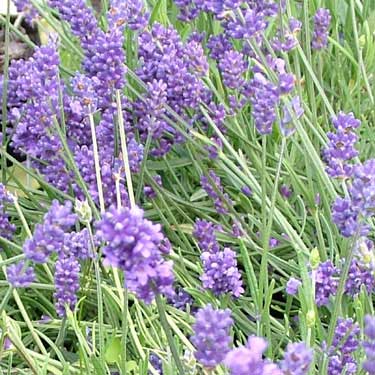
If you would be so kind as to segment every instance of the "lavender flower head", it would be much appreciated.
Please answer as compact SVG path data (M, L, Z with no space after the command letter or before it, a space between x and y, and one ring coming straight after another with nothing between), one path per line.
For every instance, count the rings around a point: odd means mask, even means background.
M54 297L56 301L55 305L57 314L61 317L64 317L66 315L66 311L65 304L73 311L77 302L77 293L79 289L79 276L80 266L78 262L74 256L62 256L58 258L56 263L55 276L55 290Z
M357 365L353 353L358 349L359 343L359 334L360 330L358 324L353 322L353 320L349 318L345 319L339 317L335 330L334 338L331 346L328 350L329 361L328 364L328 375L341 374L344 369L346 370L346 374L355 374L357 370Z
M308 374L309 370L313 357L313 350L307 347L305 343L301 342L299 343L289 343L283 359L280 363L280 367L284 374L303 375Z
M301 281L292 277L291 276L286 285L286 291L288 295L292 295L293 296L297 294L299 288L302 284Z
M76 215L72 213L72 203L68 200L61 206L58 201L54 199L49 210L45 215L42 224L37 224L33 236L25 242L23 249L27 258L37 263L45 263L53 252L61 252L64 242L64 233L74 225L77 219Z
M328 44L328 38L329 28L331 17L329 10L324 8L319 8L316 13L314 17L314 30L312 42L312 48L316 50L320 50L326 48Z
M373 273L357 259L353 259L350 265L348 276L346 280L345 288L345 292L347 295L354 296L359 294L363 285L369 294L375 289L375 279Z
M132 208L110 209L103 215L103 217L97 224L97 236L108 244L103 249L106 264L122 269L126 274L126 280L128 287L147 303L151 302L156 293L173 294L173 280L172 263L164 261L163 256L168 249L162 246L166 239L161 231L161 226L150 221L144 218L144 213L142 209L136 207Z
M208 368L214 368L223 361L230 348L231 338L229 332L233 323L231 316L231 312L229 309L223 310L216 310L210 305L208 305L204 308L199 309L196 315L196 320L193 326L194 335L192 336L191 340L196 349L195 356L198 361Z
M230 370L230 374L235 375L247 375L251 374L258 375L282 375L283 373L278 367L277 365L263 358L263 353L267 347L267 342L261 337L252 336L248 340L247 345L242 347L231 350L225 357L224 363Z
M219 295L225 293L229 293L238 298L244 291L240 273L237 266L236 253L229 248L225 248L223 251L219 251L215 253L205 252L202 253L201 258L203 264L204 274L200 277L204 288L212 290L215 295Z
M196 219L196 221L193 230L193 235L196 239L201 250L205 252L209 252L214 253L219 252L220 246L216 238L215 230L216 232L220 229L215 225L211 222L204 220L200 219Z
M244 82L243 75L246 70L246 64L244 60L244 56L239 52L232 50L228 50L224 52L224 53L219 63L219 67L222 74L223 78L224 85L231 89L237 89L241 87Z
M362 343L363 348L365 352L366 358L362 365L363 369L370 375L375 375L375 316L365 315L365 324L364 333L368 339Z
M266 79L265 76L260 73L256 73L250 83L251 88L250 89L252 108L252 114L254 118L256 128L261 135L266 135L272 133L272 126L276 118L276 106L279 101L279 90L274 84Z
M7 273L8 281L14 288L21 288L28 287L35 279L35 273L33 267L26 266L24 261L18 262L20 263L10 265L7 269Z
M358 138L354 130L359 127L360 121L354 118L352 113L347 114L340 112L337 116L332 119L333 124L336 130L335 134L331 132L327 133L328 141L327 148L323 152L323 156L327 164L327 173L332 177L346 178L351 177L353 168L353 166L348 162L358 155L358 151L354 148Z
M332 295L335 295L338 287L338 270L331 261L327 261L320 264L315 272L315 291L316 295L315 296L316 302L318 306L327 305L329 301L329 297Z

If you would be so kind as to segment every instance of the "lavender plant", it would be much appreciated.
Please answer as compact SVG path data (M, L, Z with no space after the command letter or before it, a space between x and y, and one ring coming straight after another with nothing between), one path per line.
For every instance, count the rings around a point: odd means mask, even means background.
M19 13L11 18L9 0L6 15L0 15L0 66L1 73L0 296L0 373L61 374L158 374L253 375L372 374L374 370L373 300L375 263L373 225L375 166L371 127L374 122L374 37L372 33L374 6L369 2L350 0L310 2L263 0L104 0L97 4L80 0L14 0ZM15 34L33 49L32 57L16 60L10 55ZM40 41L33 41L23 32L31 28L39 31Z

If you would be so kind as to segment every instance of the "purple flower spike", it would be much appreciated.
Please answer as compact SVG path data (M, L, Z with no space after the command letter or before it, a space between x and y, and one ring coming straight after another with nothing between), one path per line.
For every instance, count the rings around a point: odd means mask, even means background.
M193 231L193 236L197 239L200 249L205 252L215 253L220 250L220 246L216 238L215 231L218 231L218 227L212 223L205 220L197 219Z
M26 267L24 261L18 262L20 263L10 265L7 269L8 280L11 285L15 288L21 288L28 287L35 279L35 273L33 267Z
M269 81L260 73L255 73L254 78L251 80L250 85L252 109L252 113L254 118L256 128L261 135L266 135L272 133L272 126L276 118L276 106L279 101L279 90L273 83Z
M363 348L365 352L366 356L366 360L362 364L363 369L370 375L375 375L375 317L366 314L365 319L365 326L364 333L367 337L367 340L363 342Z
M37 263L45 263L53 252L60 253L63 249L64 239L64 235L75 223L77 219L76 215L72 213L72 203L68 200L61 206L58 201L54 200L49 210L45 216L42 224L37 224L32 238L27 239L23 247L24 252L27 258Z
M298 292L299 287L302 285L301 281L291 277L288 281L286 285L286 293L293 296L297 294Z
M201 256L204 272L201 277L203 288L212 290L215 295L220 295L224 293L229 293L238 298L244 291L240 273L237 267L236 253L229 248L225 248L223 251L219 251L215 253L204 252Z
M284 374L303 375L307 375L313 358L313 350L307 347L305 343L302 342L298 343L289 343L286 351L284 355L284 359L280 363L280 367Z
M223 81L226 86L231 89L237 89L241 87L244 82L243 75L246 70L246 64L244 60L244 56L240 53L236 51L232 50L225 51L223 56L219 63L219 67L223 77Z
M247 345L242 347L237 348L230 351L225 358L224 363L230 370L230 375L247 375L251 374L262 375L283 375L283 372L279 369L277 365L263 358L263 353L267 347L267 342L261 337L252 336L248 340Z
M103 250L105 258L105 263L121 269L125 272L127 285L131 291L135 292L139 297L147 303L151 302L156 294L163 293L168 295L173 294L173 280L172 263L164 260L163 255L169 253L169 247L163 245L166 241L159 224L154 224L150 221L144 218L144 211L136 206L135 208L124 208L118 209L112 208L103 215L102 220L97 223L97 237L107 243Z
M328 375L334 375L343 373L344 369L346 374L355 374L357 371L357 364L353 355L359 345L359 334L360 330L358 324L353 322L353 320L349 318L345 319L339 317L335 330L334 338L332 344L328 349L329 362L328 363Z
M328 44L328 38L329 28L331 17L329 10L324 8L319 8L316 13L314 17L314 30L312 42L312 48L316 50L320 50L326 48Z
M191 340L196 349L195 355L196 359L206 367L213 368L222 362L230 349L231 338L229 334L230 329L233 323L231 316L231 312L229 309L223 310L216 310L210 305L208 305L204 308L199 309L196 315L196 320L193 326L194 335L192 336Z
M60 256L56 263L55 276L55 290L54 297L56 301L56 312L60 317L64 317L66 315L66 311L65 304L73 311L77 302L77 293L79 289L79 276L80 266L78 262L74 256Z
M338 287L338 269L333 265L331 261L327 261L320 264L316 271L315 280L315 289L316 293L315 298L318 306L327 305L329 301L329 297L332 295L335 295Z

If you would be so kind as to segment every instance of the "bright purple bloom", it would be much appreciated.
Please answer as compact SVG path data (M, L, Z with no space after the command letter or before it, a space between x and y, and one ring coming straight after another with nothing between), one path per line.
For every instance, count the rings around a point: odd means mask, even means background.
M15 288L21 288L28 287L35 279L35 273L33 267L25 266L25 261L18 262L20 263L9 265L7 269L7 274L8 282Z
M98 85L98 81L96 77L92 78L92 79L81 73L77 73L71 80L71 83L75 100L69 104L73 112L77 114L85 113L86 114L93 113L96 109L98 100L97 95L94 88L95 85Z
M246 185L245 185L241 188L241 192L248 197L252 196L252 191L250 187Z
M230 375L247 375L251 374L256 375L281 375L283 374L277 365L263 358L263 353L267 347L267 343L262 337L251 336L245 346L233 349L225 357L224 363L230 370Z
M185 311L188 304L190 307L193 303L193 299L183 288L179 287L175 290L175 291L173 295L168 298L168 303L172 305L174 307L181 310Z
M283 30L278 30L276 36L272 41L272 46L276 52L277 51L287 52L295 48L298 44L297 35L301 29L302 23L298 20L292 17L290 18L288 28Z
M337 268L333 265L331 261L325 261L319 265L316 271L315 278L315 299L318 306L327 305L329 301L329 297L336 294L337 289L338 285L338 276L339 272Z
M280 193L284 198L289 199L291 196L293 192L292 191L289 186L284 184L280 188Z
M279 81L278 83L279 87L279 91L281 95L290 93L293 89L295 85L295 78L293 74L287 73L286 73L279 74L279 78L278 76Z
M351 237L357 233L363 235L367 235L367 227L360 223L359 216L357 211L352 201L348 198L343 199L338 196L332 206L332 219L344 237Z
M215 60L219 61L222 60L226 51L230 51L232 48L232 46L230 42L227 37L223 34L219 34L215 36L213 35L210 36L208 41L207 43L207 47L210 51L210 57Z
M193 326L194 335L192 336L191 341L196 349L195 355L196 359L206 367L213 368L222 362L230 349L231 338L229 332L233 323L231 316L231 312L229 309L223 310L215 310L211 305L207 305L206 307L199 309L196 315L196 320Z
M77 302L77 293L79 289L79 276L80 266L78 262L72 254L71 256L60 256L56 262L55 277L55 290L54 297L56 301L55 305L57 314L61 317L64 317L66 315L66 311L65 304L73 311Z
M243 19L238 16L233 17L229 17L223 22L223 26L227 35L232 38L237 39L248 39L255 38L259 41L259 36L263 33L267 26L264 13L258 11L254 9L247 9L243 14Z
M22 12L24 14L26 22L31 25L32 25L38 16L38 12L37 11L32 5L30 1L31 0L13 0L13 2L16 7L18 12Z
M220 250L220 246L217 240L215 232L219 230L218 226L212 223L202 219L196 219L196 221L193 230L193 236L195 237L202 252L206 252L215 253Z
M224 250L213 253L207 252L202 252L201 257L204 272L201 278L202 283L204 288L211 290L216 295L220 295L225 293L229 293L235 297L239 297L244 291L240 273L237 266L236 253L229 248L224 248Z
M157 194L153 187L150 185L145 185L144 188L144 194L147 199L155 199L157 196ZM158 186L162 187L162 180L160 175L156 175L152 177L154 181Z
M271 134L272 130L272 126L276 118L276 106L279 101L279 90L273 83L269 81L260 73L256 73L250 83L252 110L252 114L254 118L256 128L261 135Z
M72 203L68 200L61 206L57 200L54 200L48 212L46 213L42 224L37 224L32 238L26 240L23 247L24 252L27 258L37 263L45 263L53 252L60 253L63 248L65 231L66 233L75 223L77 219L76 215L72 213Z
M366 359L362 365L363 369L368 372L369 375L375 375L375 318L369 315L365 315L365 324L364 333L367 337L367 340L362 343L362 345L366 355Z
M144 218L144 212L140 208L136 207L131 209L127 208L116 209L114 208L109 209L103 216L102 220L97 223L97 236L108 244L102 249L105 257L105 263L121 269L125 272L127 286L147 303L151 302L156 293L173 294L173 280L172 263L164 260L162 255L168 252L168 248L163 247L163 243L165 238L161 231L161 226L150 221Z
M149 15L146 11L142 0L133 0L129 1L117 0L111 0L110 5L111 5L107 15L108 22L110 28L118 28L122 30L127 26L132 30L137 31L137 30L141 31L147 27Z
M162 361L160 358L160 357L153 353L152 352L149 356L149 362L154 368L158 373L159 375L163 375L163 372ZM152 374L150 371L147 373L151 375Z
M359 348L359 334L360 330L358 324L353 322L351 318L344 319L339 317L335 330L334 338L331 346L328 350L329 359L328 366L328 375L332 375L341 374L345 369L347 374L355 374L357 370L357 364L353 354Z
M289 343L283 359L280 363L280 367L284 374L303 375L307 375L313 358L313 350L307 347L305 343L301 342L297 343Z
M347 162L349 161L357 156L359 152L354 148L358 138L354 131L360 125L360 121L356 119L352 113L347 114L340 112L337 116L332 119L333 124L336 129L336 133L329 132L327 135L329 140L326 148L323 152L323 156L327 164L327 173L332 177L349 178L352 174L353 166Z
M286 293L293 296L297 294L299 288L302 284L301 281L292 277L291 276L286 285Z
M354 296L360 293L362 284L370 295L373 290L374 290L375 286L375 279L372 272L366 267L362 264L356 259L353 259L350 266L348 276L346 280L345 289L345 293L351 296Z
M331 17L329 10L324 8L319 8L316 13L314 17L314 30L312 42L312 48L316 50L320 50L326 48L328 44L328 36Z
M352 198L352 202L355 210L364 218L369 218L373 216L375 207L375 159L370 159L362 164L358 164L354 167L353 174L352 186L350 188L350 193Z
M244 80L243 76L246 70L247 66L246 62L244 61L244 57L241 53L234 50L226 50L219 62L219 66L223 79L224 85L231 89L236 89L240 88L243 84Z
M64 238L64 246L63 250L66 255L73 255L75 258L83 260L94 257L94 249L91 248L89 233L87 227L79 232L75 232L65 233Z

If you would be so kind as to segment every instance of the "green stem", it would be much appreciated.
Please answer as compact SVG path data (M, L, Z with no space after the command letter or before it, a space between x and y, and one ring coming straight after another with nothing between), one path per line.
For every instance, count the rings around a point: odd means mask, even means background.
M91 112L89 115L89 119L92 138L95 168L97 185L98 191L100 210L101 214L103 214L105 210L104 198L102 181L101 174L101 170L99 158L98 146L97 142L95 125L93 115Z
M156 297L156 302L160 318L160 321L166 335L168 343L172 353L172 355L175 361L178 371L180 375L184 375L183 365L182 364L175 344L170 327L167 320L164 303L161 298L159 294L157 294Z
M104 323L103 302L103 298L101 284L101 279L99 263L99 259L97 255L94 250L95 248L94 238L91 226L88 222L86 226L87 227L89 234L91 250L94 257L94 262L95 274L97 290L98 314L99 330L99 343L100 349L99 351L101 358L104 352Z
M10 0L7 0L7 9L5 29L5 41L4 52L3 75L2 110L2 147L5 148L7 141L6 133L7 123L7 106L8 84L9 62L10 61L9 54L10 32ZM2 174L2 183L5 184L6 180L6 159L2 158L1 164Z
M128 154L126 137L122 110L121 99L121 95L120 90L116 90L116 95L117 110L118 118L118 122L120 137L121 148L122 152L123 162L125 170L126 181L127 185L129 198L130 202L130 206L131 208L135 207L135 200L130 168Z

